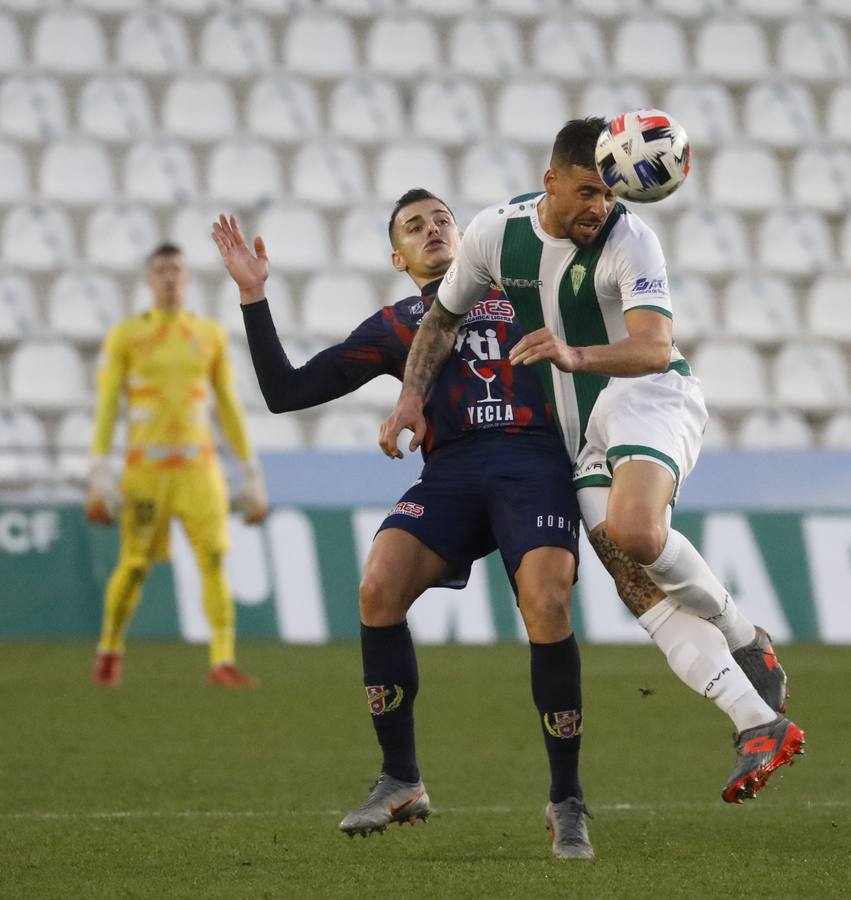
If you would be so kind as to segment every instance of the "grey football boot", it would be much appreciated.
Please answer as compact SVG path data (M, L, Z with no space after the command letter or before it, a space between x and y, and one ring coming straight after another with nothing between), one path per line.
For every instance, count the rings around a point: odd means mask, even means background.
M786 709L787 685L787 676L778 659L772 645L770 635L761 627L755 626L756 635L752 642L732 652L732 655L762 699L776 712L784 713Z
M418 820L425 822L431 813L430 800L421 780L416 783L404 782L385 773L381 773L373 786L365 803L357 809L348 813L339 824L339 829L352 837L357 833L365 837L374 832L383 832L393 822L414 824Z
M552 851L557 859L572 859L593 860L595 855L589 837L585 818L589 813L583 802L574 796L557 803L548 802L545 811L546 825L553 838Z

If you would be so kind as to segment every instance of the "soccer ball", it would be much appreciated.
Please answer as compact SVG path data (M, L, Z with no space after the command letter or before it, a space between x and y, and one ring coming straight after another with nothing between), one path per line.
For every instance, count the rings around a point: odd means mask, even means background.
M667 114L657 109L643 108L614 117L600 134L595 151L595 162L600 177L615 194L623 199L644 203L658 201L674 192L685 180L690 168L690 148L688 138L683 128Z

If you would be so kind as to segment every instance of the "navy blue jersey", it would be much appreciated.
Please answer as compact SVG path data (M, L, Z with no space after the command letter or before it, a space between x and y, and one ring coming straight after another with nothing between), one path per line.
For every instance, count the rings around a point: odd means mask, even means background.
M434 383L423 411L429 428L423 444L423 456L445 443L479 430L501 429L510 435L528 431L558 434L554 416L533 367L511 367L508 351L524 336L509 299L496 288L491 288L463 319L454 349ZM300 368L292 367L276 335L267 302L242 306L249 344L259 383L270 411L280 412L311 407L351 392L383 373L403 379L407 355L421 320L430 307L440 282L436 281L425 286L421 294L383 308L358 326L342 343L320 352Z

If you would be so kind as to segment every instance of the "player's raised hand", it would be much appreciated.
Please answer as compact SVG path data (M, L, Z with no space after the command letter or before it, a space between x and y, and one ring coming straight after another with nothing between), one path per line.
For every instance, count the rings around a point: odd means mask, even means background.
M400 397L394 410L383 422L380 431L379 444L383 452L392 459L403 459L403 454L398 447L398 439L401 432L406 429L410 429L413 433L408 449L413 452L421 445L425 437L427 428L422 409L422 400L404 392Z
M212 237L217 246L229 273L240 289L240 303L250 303L265 299L265 283L269 273L269 262L264 242L260 235L254 238L253 252L248 245L235 215L228 217L220 213L219 220L212 225Z
M549 360L560 370L566 372L574 371L579 360L579 355L577 350L555 335L547 328L541 328L524 336L509 352L509 358L512 365L531 365L543 360Z

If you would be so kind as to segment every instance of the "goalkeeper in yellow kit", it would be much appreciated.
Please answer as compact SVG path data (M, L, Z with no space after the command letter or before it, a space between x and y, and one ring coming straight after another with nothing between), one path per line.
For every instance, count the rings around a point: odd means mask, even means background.
M251 451L242 414L234 388L224 329L214 322L184 311L188 272L182 252L175 244L162 244L149 255L147 276L154 300L154 309L119 323L106 335L98 377L98 399L85 515L92 521L110 524L118 513L118 500L107 461L122 393L126 397L128 429L126 464L121 485L121 544L119 560L106 589L104 616L93 676L95 683L114 686L120 684L125 634L152 562L168 558L170 519L178 517L192 546L202 577L204 607L211 631L209 682L222 687L251 687L255 682L235 666L235 609L224 569L224 554L228 546L227 522L228 504L227 485L217 458L209 411L212 387L221 428L243 466L242 510L247 523L262 523L268 509L261 470Z

